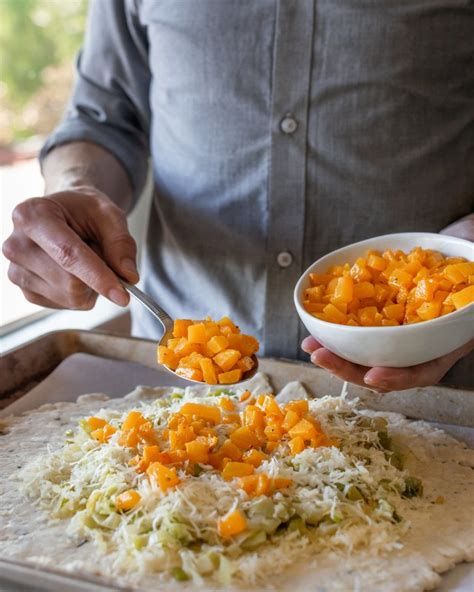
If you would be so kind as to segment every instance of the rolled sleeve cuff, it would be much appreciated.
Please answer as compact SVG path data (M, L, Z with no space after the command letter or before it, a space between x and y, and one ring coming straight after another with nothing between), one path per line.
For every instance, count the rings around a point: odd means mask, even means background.
M96 122L92 123L79 119L65 119L47 139L40 152L39 159L41 167L45 158L55 147L76 141L87 141L97 144L115 156L121 164L129 177L133 189L134 203L138 199L143 189L146 179L148 168L148 150L131 134L126 137L124 133L106 124Z

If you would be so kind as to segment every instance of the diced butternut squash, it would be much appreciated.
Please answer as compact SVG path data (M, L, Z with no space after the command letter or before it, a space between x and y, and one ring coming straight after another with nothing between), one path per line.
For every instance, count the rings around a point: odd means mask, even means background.
M227 372L223 372L218 375L218 380L219 384L233 384L240 381L242 377L242 370L238 368Z
M309 440L317 435L315 426L307 419L303 418L292 428L288 432L291 438L296 438L294 437L301 436L305 440Z
M231 439L225 440L220 449L220 452L226 457L227 457L233 461L238 461L242 459L242 449L237 446Z
M260 443L257 436L253 430L246 426L242 426L234 430L230 435L230 440L239 448L244 451L249 449L253 447L258 447Z
M212 360L209 358L202 357L199 361L200 367L203 377L204 382L208 384L218 384L218 378Z
M178 319L174 321L173 332L173 338L180 338L187 337L188 333L188 327L193 324L193 321L188 319Z
M286 431L290 430L293 426L297 424L300 419L300 415L294 411L290 409L286 412L282 425L282 428Z
M255 468L253 465L243 462L239 462L229 461L225 466L222 472L222 476L224 480L230 480L236 477L241 477L253 474Z
M219 408L214 406L201 404L197 403L188 402L183 405L180 409L180 414L187 416L195 416L212 422L216 424L220 423L221 419L221 413Z
M226 349L217 354L213 359L216 364L221 368L223 372L228 372L238 361L242 356L240 352L236 350L230 349Z
M169 489L174 487L179 484L180 480L174 467L170 468L159 462L152 462L146 471L151 480L155 482L162 492L165 492Z
M294 436L288 443L290 450L291 455L293 456L301 452L305 449L305 442L303 437L301 436Z
M368 251L366 257L360 257L352 264L334 265L324 274L309 274L310 286L304 292L303 305L310 314L323 321L354 326L394 326L430 320L457 310L453 300L445 300L457 295L458 308L472 302L472 287L474 283L474 262L454 257L445 257L439 252L417 247L407 254L400 250L387 250L382 253Z
M288 402L285 406L285 411L292 410L301 415L301 416L309 412L309 405L308 400L304 399L295 400Z
M229 341L227 337L223 335L215 335L208 341L207 346L208 350L214 355L215 355L224 350L228 348L229 344Z
M454 307L458 310L465 306L474 302L474 284L465 288L459 292L452 294L452 300Z
M262 410L258 407L254 405L249 405L245 408L244 415L244 421L245 425L253 429L264 428L265 424L265 416Z
M112 426L107 423L102 427L92 431L90 435L94 439L101 443L106 443L117 430Z
M168 347L160 345L158 348L158 363L166 366L174 370L178 367L178 359L174 351Z
M243 461L256 467L260 466L261 463L268 458L266 454L259 450L255 449L251 449L243 454L242 459Z
M347 303L351 301L353 297L354 285L354 280L350 277L345 277L343 276L338 278L332 300L334 304L339 303Z
M140 501L141 497L138 491L134 489L130 489L118 495L115 499L115 505L118 510L125 511L129 510L135 507Z
M96 430L103 427L108 423L105 419L93 416L87 419L87 424L91 431L92 430Z
M185 444L187 455L189 460L194 463L207 463L209 455L209 446L202 441L194 440Z
M203 376L202 371L197 369L186 367L179 367L175 370L177 375L189 380L199 381L203 381Z
M193 343L202 344L206 343L208 340L208 334L204 323L196 323L189 326L187 330L187 338L189 343Z
M141 412L132 410L128 413L122 425L122 430L127 431L133 429L137 429L148 420L143 416Z
M121 431L118 441L119 446L134 448L138 446L139 440L138 432L135 428L127 431Z
M235 405L234 403L229 397L225 396L221 396L219 399L218 403L221 408L222 409L226 411L231 412L235 410Z
M236 509L218 521L217 525L219 535L224 538L229 538L238 534L246 530L247 526L247 522L245 517L241 510Z

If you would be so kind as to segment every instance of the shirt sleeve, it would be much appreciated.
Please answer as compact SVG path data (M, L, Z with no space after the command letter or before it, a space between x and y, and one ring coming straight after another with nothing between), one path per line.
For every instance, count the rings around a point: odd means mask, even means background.
M57 128L47 139L40 153L40 163L55 146L75 141L91 141L101 146L112 154L121 162L131 181L136 199L144 185L148 167L150 111L148 97L151 76L148 64L148 46L146 30L140 23L133 0L91 0L87 28L83 47L77 59L76 79L74 89L64 118Z

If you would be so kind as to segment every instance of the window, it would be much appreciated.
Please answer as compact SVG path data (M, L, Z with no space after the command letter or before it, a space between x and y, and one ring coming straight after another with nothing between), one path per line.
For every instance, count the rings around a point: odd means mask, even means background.
M43 184L38 163L36 158L45 136L53 129L61 117L67 101L73 80L75 55L82 42L87 6L87 0L0 0L0 121L0 197L1 211L0 242L4 241L12 231L11 212L18 203L29 197L43 195ZM0 334L5 333L21 325L51 313L26 301L18 288L9 282L7 276L8 262L1 255L0 276L0 295L1 301Z

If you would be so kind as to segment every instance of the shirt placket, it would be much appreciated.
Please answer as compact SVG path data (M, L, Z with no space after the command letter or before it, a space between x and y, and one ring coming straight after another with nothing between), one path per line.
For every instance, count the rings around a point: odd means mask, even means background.
M267 264L267 274L265 308L265 333L266 355L276 356L295 355L298 349L299 331L299 321L293 303L293 289L302 271L304 239L305 197L308 103L313 45L314 15L314 0L279 0L277 6L273 72L271 128L271 146L269 176Z

